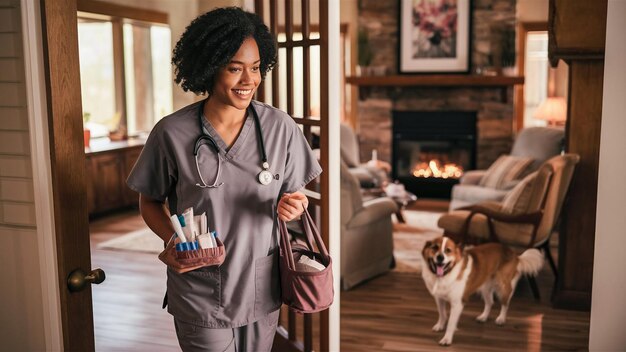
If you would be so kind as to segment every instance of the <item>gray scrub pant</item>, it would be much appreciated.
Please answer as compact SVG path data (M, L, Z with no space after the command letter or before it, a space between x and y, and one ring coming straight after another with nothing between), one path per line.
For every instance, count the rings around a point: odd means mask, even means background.
M177 336L182 352L262 352L271 350L277 326L279 314L280 310L273 312L253 323L241 327L222 329L208 328L184 322L174 319Z

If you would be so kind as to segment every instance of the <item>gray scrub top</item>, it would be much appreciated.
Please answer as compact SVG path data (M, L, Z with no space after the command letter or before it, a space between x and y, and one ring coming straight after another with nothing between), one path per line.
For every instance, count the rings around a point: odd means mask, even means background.
M225 246L226 253L223 265L203 268L180 275L168 268L167 273L168 311L181 321L212 328L229 328L247 325L280 308L280 284L278 268L278 235L276 219L276 205L281 193L298 191L320 174L322 170L301 131L293 120L284 112L263 103L251 101L260 119L270 171L276 178L268 185L261 185L257 177L262 168L262 158L253 116L249 112L240 133L230 150L204 117L203 125L219 146L222 163L219 182L225 183L219 188L200 188L195 185L200 182L193 153L195 142L201 134L198 116L201 102L194 103L164 118L155 125L127 181L130 188L153 199L167 201L171 213L181 214L187 207L193 207L195 215L206 211L210 230L216 230ZM198 156L200 172L208 185L214 182L217 169L217 156L214 150L205 145L200 148Z

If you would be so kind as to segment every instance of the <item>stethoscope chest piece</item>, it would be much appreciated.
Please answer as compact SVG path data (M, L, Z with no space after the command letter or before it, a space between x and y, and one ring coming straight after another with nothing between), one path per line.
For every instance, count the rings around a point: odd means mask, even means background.
M269 167L269 163L265 162L263 164L263 170L258 174L258 178L259 182L263 185L269 185L272 181L274 177L270 171L268 171Z

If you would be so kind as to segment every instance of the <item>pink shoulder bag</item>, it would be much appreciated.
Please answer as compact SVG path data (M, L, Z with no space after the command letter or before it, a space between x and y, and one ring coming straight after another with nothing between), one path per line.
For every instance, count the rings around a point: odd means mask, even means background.
M319 233L309 213L306 209L301 218L301 224L306 237L307 245L296 244L292 246L290 242L286 223L279 219L279 229L281 241L280 246L280 262L281 290L283 303L293 310L300 313L315 313L326 309L332 304L334 294L332 268L332 261ZM318 269L303 269L303 267L310 268L310 266L296 265L302 262L301 258L307 262L314 261ZM313 242L317 245L319 252L314 251Z

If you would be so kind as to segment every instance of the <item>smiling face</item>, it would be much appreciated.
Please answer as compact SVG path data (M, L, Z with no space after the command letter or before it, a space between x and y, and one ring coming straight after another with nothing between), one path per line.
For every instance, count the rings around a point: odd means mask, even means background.
M422 255L432 273L439 277L443 276L450 272L454 266L461 258L461 250L452 240L447 237L441 237L432 241L428 241L425 245L422 251Z
M220 70L216 76L210 99L214 99L222 105L234 107L239 110L245 110L252 99L261 80L260 64L261 64L258 46L255 40L251 36L242 43L239 49L228 64Z

